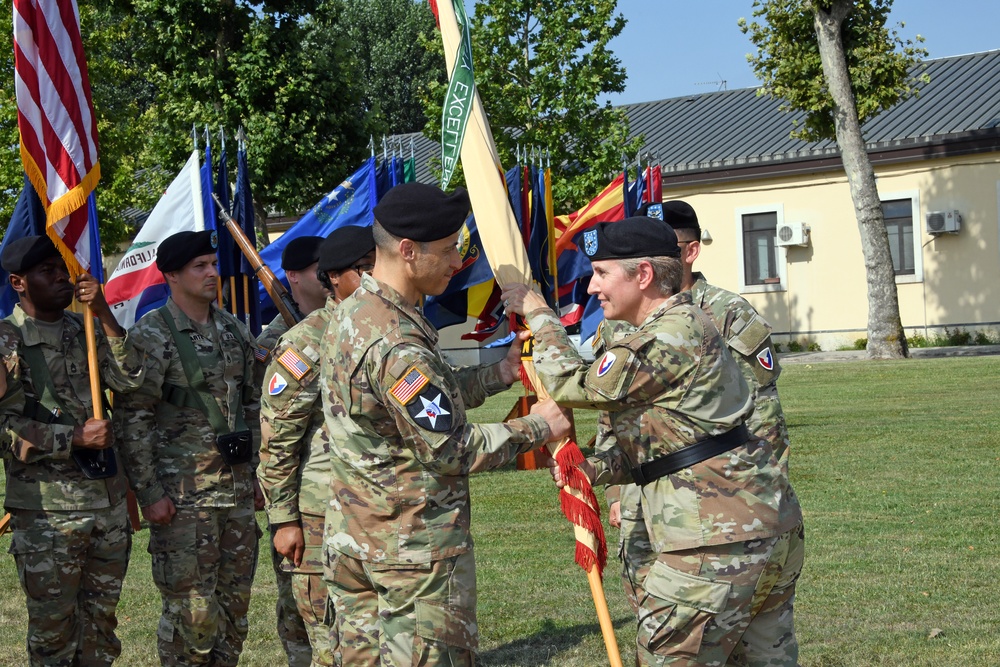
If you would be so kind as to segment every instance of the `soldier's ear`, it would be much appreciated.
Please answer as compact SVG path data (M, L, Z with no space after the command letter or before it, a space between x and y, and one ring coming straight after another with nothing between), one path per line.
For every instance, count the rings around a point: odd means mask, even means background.
M412 260L416 254L417 244L413 241L409 239L401 239L398 246L400 255L404 260Z
M10 284L15 291L19 294L25 293L26 289L25 281L24 277L14 274L9 274L9 280Z

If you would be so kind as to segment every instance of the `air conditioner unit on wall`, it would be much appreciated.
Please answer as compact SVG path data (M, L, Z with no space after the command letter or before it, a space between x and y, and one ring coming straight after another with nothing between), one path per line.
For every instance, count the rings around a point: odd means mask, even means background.
M949 233L956 234L960 232L962 219L959 211L955 210L943 211L927 212L925 220L926 233L937 235L935 234Z
M807 224L799 222L783 223L777 225L776 234L777 245L785 247L790 246L805 246L809 245L810 235L810 230Z

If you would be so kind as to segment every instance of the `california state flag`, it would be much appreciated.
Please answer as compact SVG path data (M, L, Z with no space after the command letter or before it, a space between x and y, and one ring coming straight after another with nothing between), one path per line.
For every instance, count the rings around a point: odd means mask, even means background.
M106 298L118 322L127 329L146 313L164 304L169 292L163 277L156 265L157 248L162 241L173 234L183 231L201 231L205 229L197 151L192 153L189 159L156 205L105 286Z

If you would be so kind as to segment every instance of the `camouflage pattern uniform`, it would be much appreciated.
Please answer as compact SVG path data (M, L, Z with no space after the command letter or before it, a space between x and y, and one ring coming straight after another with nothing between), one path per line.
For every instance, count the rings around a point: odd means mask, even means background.
M33 384L23 348L37 345L44 357L58 399L68 416L80 426L93 416L86 349L77 340L84 323L80 316L66 311L60 323L45 323L29 316L17 305L9 321L0 322L0 350L8 369L8 391L0 404L5 427L3 456L6 474L5 509L11 514L12 540L11 547L28 610L27 646L30 665L110 665L120 653L121 645L115 634L117 623L115 613L130 554L131 534L125 499L127 487L120 463L118 475L105 479L88 480L70 456L74 425L38 421L39 414L25 407L25 398L37 402L41 393ZM142 382L142 356L128 338L106 338L99 324L96 328L100 372L103 385L122 392L134 391Z
M330 297L324 308L319 308L280 337L266 371L261 402L261 423L262 435L258 478L267 503L266 510L271 526L297 521L303 530L305 551L299 567L285 559L271 546L272 557L278 581L279 597L277 605L278 631L291 667L300 664L315 667L333 666L330 627L326 624L327 592L323 579L323 533L330 483L330 453L323 425L324 419L320 404L319 361L320 343L337 303ZM295 626L303 629L306 639L304 647L297 634L288 635Z
M454 370L442 357L435 328L394 290L365 274L360 289L340 305L321 345L321 387L331 451L331 495L325 537L325 573L336 608L335 631L339 638L337 665L471 665L478 647L474 556L470 525L468 474L500 465L544 442L551 432L543 418L533 415L501 424L467 424L465 410L480 405L490 395L506 389L498 365Z
M752 434L769 441L786 481L788 475L789 437L776 386L781 371L770 337L771 327L743 297L708 283L702 274L696 272L691 290L693 303L704 311L720 331L754 396L754 413L745 421ZM788 629L793 623L794 591L804 557L804 532L801 524L790 536L788 562L774 585L767 609L761 609L734 654L736 661L745 660L752 666L797 665L798 645L795 634ZM626 595L635 610L642 591L641 585L651 565L649 538L643 522L639 488L631 484L607 488L608 504L620 499L621 514L620 555L623 562L622 580ZM595 357L599 357L605 348L635 329L623 321L603 322L595 339ZM790 484L787 488L788 502L783 505L785 513L802 516L798 501ZM605 450L614 444L613 437L602 443L599 436L598 447ZM782 523L789 521L788 516L782 516ZM798 563L798 568L791 567L788 563Z
M649 570L635 588L638 622L638 657L640 664L724 665L761 609L771 607L778 577L799 567L789 549L802 519L797 507L790 509L786 480L768 442L752 435L746 444L637 488L649 550L634 559ZM529 314L528 321L535 337L534 364L554 399L564 406L605 410L616 445L590 458L596 472L595 484L630 482L632 467L662 457L705 438L725 433L741 425L753 409L752 397L738 367L709 317L693 305L690 291L673 296L649 315L640 327L612 344L590 369L572 346L554 313L544 308Z
M272 564L274 569L277 589L276 610L278 636L284 648L290 667L308 667L311 661L312 650L310 645L308 629L300 613L293 593L292 572L282 566L282 557L274 550L272 542L271 550ZM273 353L281 336L289 331L289 326L280 313L257 335L253 381L256 387L262 387L263 392L267 392L267 387L263 387L265 380L271 378L273 374L267 372L275 358ZM274 524L269 515L269 523ZM273 538L274 528L271 532Z
M175 405L164 398L164 386L190 387L173 337L159 309L144 316L130 331L147 353L145 382L140 390L122 400L128 474L140 505L146 507L168 495L178 510L169 525L149 525L153 578L162 596L162 614L157 633L161 665L236 666L248 630L247 613L256 563L259 534L253 504L253 463L227 466L215 445L216 435L207 417L197 408ZM254 342L244 325L228 313L211 306L210 321L202 326L185 315L170 299L166 305L180 334L190 336L210 391L232 429L240 410L251 430L259 419L257 412L258 389L247 383L252 376ZM231 327L243 335L239 338L232 333Z

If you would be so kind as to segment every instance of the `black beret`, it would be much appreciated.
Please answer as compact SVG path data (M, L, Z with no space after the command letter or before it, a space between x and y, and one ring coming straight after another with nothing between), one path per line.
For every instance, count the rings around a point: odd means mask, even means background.
M443 239L459 230L470 212L470 202L466 189L459 187L450 195L434 186L413 182L398 185L388 191L374 209L374 217L384 229L394 236L419 242L428 242Z
M180 270L191 261L197 257L210 254L215 254L218 246L218 236L214 230L196 231L185 231L176 233L168 237L161 242L157 250L156 266L162 273Z
M366 255L375 249L372 227L368 226L346 226L335 229L320 245L317 270L321 272L336 271L347 269Z
M645 216L665 221L675 230L684 229L694 229L700 238L701 229L697 216L693 208L686 202L679 200L672 200L662 203L648 203L639 208L635 215L640 216Z
M50 238L45 235L23 237L12 242L4 249L0 261L0 266L9 273L16 274L21 274L49 258L55 256L59 256L59 252Z
M680 257L681 252L673 229L663 221L647 217L630 217L618 222L599 222L592 228L577 235L573 240L590 260L619 259L653 257Z
M281 258L281 266L284 271L300 271L307 268L318 261L319 255L319 248L324 239L319 236L302 236L291 240L283 250Z

